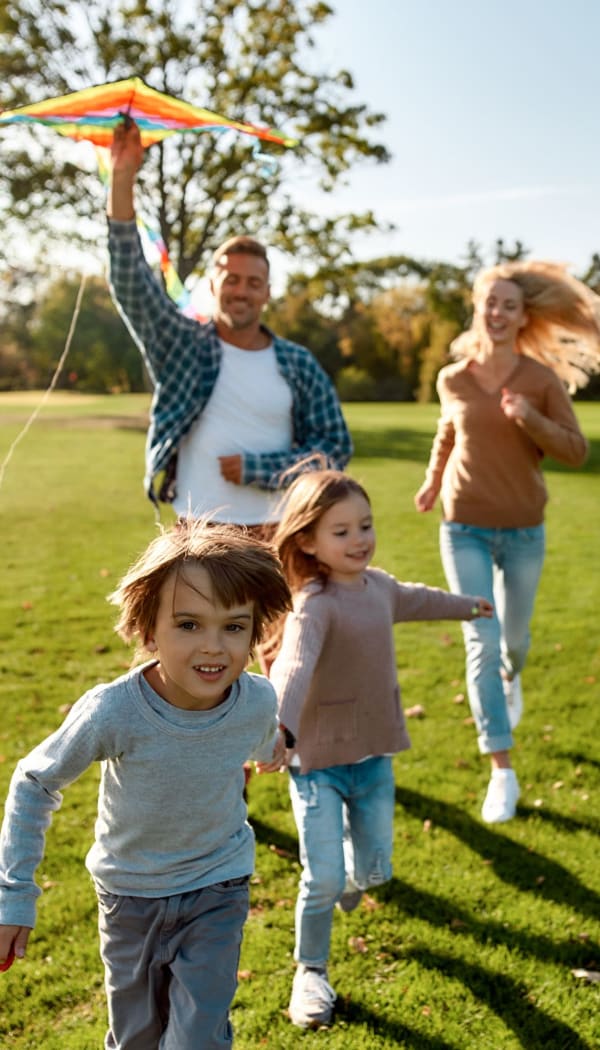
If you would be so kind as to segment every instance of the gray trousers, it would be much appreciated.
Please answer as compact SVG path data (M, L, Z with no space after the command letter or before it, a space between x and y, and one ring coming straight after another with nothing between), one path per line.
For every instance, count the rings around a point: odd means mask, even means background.
M100 951L104 965L110 1027L105 1040L105 1050L223 1050L232 1046L232 1030L228 1010L235 993L243 927L247 916L249 902L248 877L213 885L193 892L156 899L122 896L98 892Z

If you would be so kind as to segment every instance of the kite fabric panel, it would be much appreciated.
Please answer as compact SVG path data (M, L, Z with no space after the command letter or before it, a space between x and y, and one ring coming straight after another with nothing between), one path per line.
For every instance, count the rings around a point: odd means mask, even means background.
M297 141L267 127L233 120L174 98L149 87L139 76L93 87L11 110L0 111L0 125L41 123L72 139L90 141L98 146L108 147L112 142L114 128L128 119L134 120L140 130L142 146L146 148L174 134L188 132L232 130L286 147L293 147Z

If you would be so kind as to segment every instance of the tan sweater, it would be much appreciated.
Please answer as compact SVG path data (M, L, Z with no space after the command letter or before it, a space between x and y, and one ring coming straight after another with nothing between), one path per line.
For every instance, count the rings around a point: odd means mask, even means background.
M550 369L527 357L521 357L506 384L512 392L523 394L543 418L525 429L508 419L500 408L501 392L485 393L474 378L468 360L444 367L437 377L441 414L425 480L440 489L444 519L489 528L512 528L536 526L543 521L547 493L540 462L546 454L569 466L580 466L586 457L588 446L575 417L571 403L562 383Z
M356 762L370 755L390 754L411 747L400 702L392 624L404 621L451 619L471 619L475 599L418 584L401 583L380 569L366 569L361 589L335 583L311 583L294 596L294 610L286 618L281 649L269 673L278 695L280 722L295 734L302 772Z

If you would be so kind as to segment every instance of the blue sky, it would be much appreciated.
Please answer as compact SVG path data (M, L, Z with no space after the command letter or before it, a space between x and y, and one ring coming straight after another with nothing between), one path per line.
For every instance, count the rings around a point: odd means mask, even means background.
M352 171L348 187L326 200L315 198L301 179L297 191L312 204L334 212L372 207L380 218L393 221L398 227L396 234L361 241L354 246L358 258L403 251L418 257L459 261L471 237L488 250L499 236L510 244L518 237L536 257L562 261L581 274L600 245L598 203L600 196L600 79L599 75L600 3L590 0L330 0L337 13L316 34L315 64L331 71L346 67L355 78L355 98L389 117L378 133L393 154L392 163L378 168L365 164Z

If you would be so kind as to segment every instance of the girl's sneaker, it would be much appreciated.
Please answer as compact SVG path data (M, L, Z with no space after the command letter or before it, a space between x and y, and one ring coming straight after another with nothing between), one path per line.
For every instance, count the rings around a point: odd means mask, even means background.
M516 804L520 795L520 790L515 771L511 768L506 769L493 769L486 796L482 808L482 818L487 823L498 823L507 821L513 818L516 812Z
M326 968L308 967L299 963L294 978L291 998L288 1011L291 1022L300 1028L316 1028L331 1023L334 1005L337 997L335 992L328 982Z

